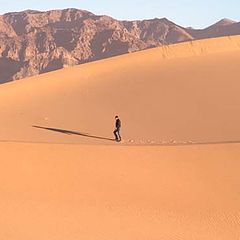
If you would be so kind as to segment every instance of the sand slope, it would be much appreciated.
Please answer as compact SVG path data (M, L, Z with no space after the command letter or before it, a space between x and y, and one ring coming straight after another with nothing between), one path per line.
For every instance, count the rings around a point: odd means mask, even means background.
M222 145L179 147L137 147L58 145L52 144L10 144L0 144L1 155L8 158L1 158L0 181L1 181L0 216L0 238L11 240L24 239L28 240L33 239L39 240L43 239L64 240L84 239L88 240L107 239L146 239L153 240L157 239L170 240L238 240L240 236L240 190L239 167L240 145Z
M239 73L240 51L240 36L191 42L155 49L105 60L59 71L0 86L0 218L0 239L15 240L40 240L44 239L59 240L140 239L159 240L240 240L240 177L239 173L240 145L229 143L240 140L240 91ZM118 144L106 138L111 138L115 114L119 114L122 120L124 143ZM204 143L203 145L191 145L192 141ZM226 144L206 144L210 142L221 142Z
M121 117L123 124L123 136L126 141L132 139L138 144L150 142L157 144L163 142L175 141L180 142L194 141L199 142L240 140L240 94L239 70L240 50L240 37L236 36L183 43L122 56L58 71L0 86L0 140L7 140L51 142L109 143L100 139L88 138L73 134L69 135L33 128L34 125L85 133L96 136L111 137L114 121L113 117L117 114Z

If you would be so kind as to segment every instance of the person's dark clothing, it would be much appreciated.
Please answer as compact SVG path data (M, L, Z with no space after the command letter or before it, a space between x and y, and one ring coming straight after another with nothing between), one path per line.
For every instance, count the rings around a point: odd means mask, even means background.
M121 123L120 119L117 119L116 122L115 127L116 125L116 129L120 128L121 127Z
M121 123L120 119L117 119L116 122L115 126L116 128L113 133L114 133L115 139L117 141L121 141L121 137L120 133Z

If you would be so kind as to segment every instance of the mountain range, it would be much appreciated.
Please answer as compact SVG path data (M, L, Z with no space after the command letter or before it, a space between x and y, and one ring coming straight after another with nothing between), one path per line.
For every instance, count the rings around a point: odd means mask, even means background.
M181 27L165 18L158 19L130 21L120 21L108 16L98 16L88 11L75 9L66 9L62 10L54 10L43 12L31 10L27 10L22 12L7 13L0 16L0 83L2 83L48 72L66 67L102 59L123 54L175 43L200 39L220 37L240 34L240 23L228 19L224 19L204 29L197 29Z

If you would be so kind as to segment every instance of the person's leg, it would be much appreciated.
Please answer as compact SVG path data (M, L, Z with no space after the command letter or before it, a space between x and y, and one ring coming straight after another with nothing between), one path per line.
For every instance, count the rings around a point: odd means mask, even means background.
M121 141L120 129L119 128L117 132L118 134L118 140Z
M118 140L117 129L113 131L115 138L115 140Z

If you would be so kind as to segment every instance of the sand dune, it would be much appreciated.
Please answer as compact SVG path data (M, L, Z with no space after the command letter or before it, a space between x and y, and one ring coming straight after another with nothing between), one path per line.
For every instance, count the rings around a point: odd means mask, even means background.
M42 127L66 130L70 133L75 132L108 138L112 138L112 132L114 121L113 117L117 114L121 117L123 124L123 136L126 142L133 140L137 144L150 142L156 144L173 141L180 142L205 142L240 141L240 94L239 71L240 49L240 36L235 37L221 38L190 42L139 52L62 70L0 86L0 140L9 140L41 142L94 143L106 144L111 142L107 140L84 137L77 134L65 134L32 127L33 125Z
M240 36L197 41L169 46L126 55L62 70L3 85L0 86L0 151L1 157L0 180L0 239L16 240L21 239L29 240L36 239L67 240L84 239L89 240L107 239L220 240L238 240L240 236L240 199L239 186L240 130L240 90L239 73L240 51ZM120 144L111 141L115 114L120 115L123 125L122 133L124 141Z
M238 240L240 236L240 222L239 167L240 145L221 145L182 147L135 147L60 145L50 144L10 144L0 144L1 156L8 156L1 159L0 179L1 183L0 214L0 238L12 240L23 239L29 240L54 239L62 240L87 239L127 239L202 240Z

